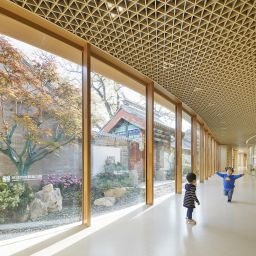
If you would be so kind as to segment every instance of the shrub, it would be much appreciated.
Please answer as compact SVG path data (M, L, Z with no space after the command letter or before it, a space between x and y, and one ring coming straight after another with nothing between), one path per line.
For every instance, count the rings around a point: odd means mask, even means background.
M47 176L43 176L41 183L42 187L46 185L51 184L55 187L53 188L59 188L63 197L63 199L66 204L70 204L77 201L80 206L82 202L82 189L81 191L82 183L82 179L77 177L78 176L70 175L66 175L62 176L58 175L45 175Z
M97 199L104 196L104 192L112 188L123 187L125 187L136 188L138 184L138 179L137 174L136 174L131 171L129 172L122 173L118 174L115 174L111 172L102 172L96 175L92 180L92 184L91 195L92 203Z
M108 172L103 172L98 174L93 178L93 186L94 186L103 191L105 191L111 188L118 187L126 187L131 186L131 182L129 174L130 173L116 174Z
M3 223L7 217L11 218L11 217L24 214L30 202L33 200L34 196L31 188L26 183L22 182L18 182L2 183L1 181L0 186L0 222Z
M108 173L121 172L119 171L124 170L124 168L120 162L114 163L116 162L111 162L108 158L105 162L103 169L105 170L103 171Z

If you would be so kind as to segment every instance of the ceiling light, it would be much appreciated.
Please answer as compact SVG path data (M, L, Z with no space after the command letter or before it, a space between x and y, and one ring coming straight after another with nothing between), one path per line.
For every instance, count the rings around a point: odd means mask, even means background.
M112 18L114 18L118 15L116 14L111 12L110 14Z
M116 8L119 12L120 13L124 11L124 8L121 6L116 6ZM114 5L113 3L107 2L107 6L109 9L113 9ZM116 17L116 14L115 15Z
M194 92L203 91L203 89L198 87L195 87L193 91Z
M171 67L174 67L175 65L171 63L169 63L165 61L163 63L163 68L167 69Z
M124 11L124 8L120 6L117 6L117 8L120 13Z
M115 5L109 2L107 2L107 5L109 9L110 9Z

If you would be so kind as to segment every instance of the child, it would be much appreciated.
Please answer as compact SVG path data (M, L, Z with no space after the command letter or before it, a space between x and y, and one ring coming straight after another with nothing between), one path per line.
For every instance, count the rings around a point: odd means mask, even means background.
M196 175L193 173L188 173L186 177L186 178L188 182L185 186L186 191L185 194L184 199L183 206L187 208L187 224L192 224L192 225L196 224L196 221L192 219L192 216L193 210L195 207L195 200L199 206L200 204L195 192L196 190Z
M243 174L233 175L234 169L231 167L225 167L226 175L225 173L221 173L218 171L215 173L219 176L223 178L224 191L224 195L229 197L227 202L231 202L233 193L234 191L235 184L235 180L245 175Z

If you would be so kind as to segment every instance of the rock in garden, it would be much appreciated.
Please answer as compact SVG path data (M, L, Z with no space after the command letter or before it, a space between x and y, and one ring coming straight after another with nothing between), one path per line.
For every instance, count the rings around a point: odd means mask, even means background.
M115 197L105 197L97 199L94 201L94 205L101 206L103 206L110 207L114 205L116 201Z
M61 211L62 209L62 197L60 191L60 189L58 188L53 189L53 188L52 184L50 184L46 186L40 191L39 191L35 194L35 198L39 199L48 206L47 207L48 212L52 212Z
M47 207L47 205L40 200L41 199L35 198L30 205L30 219L34 221L35 220L40 217L48 214Z
M47 185L46 185L41 189L45 192L52 192L54 190L53 185L54 184L49 184Z
M122 187L123 188L116 188L110 189L104 192L104 196L107 197L112 197L119 198L123 196L126 192L126 188Z

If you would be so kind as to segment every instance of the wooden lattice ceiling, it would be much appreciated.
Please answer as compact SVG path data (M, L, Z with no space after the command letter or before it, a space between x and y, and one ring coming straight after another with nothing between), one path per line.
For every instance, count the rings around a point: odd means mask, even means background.
M192 0L146 1L118 0L114 1L80 0L11 0L15 3L39 15L63 28L83 38L145 74L174 94L194 110L206 121L214 135L220 142L230 144L243 143L256 132L256 0Z

